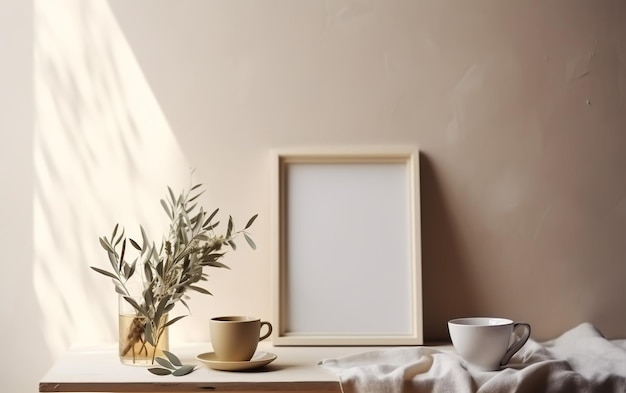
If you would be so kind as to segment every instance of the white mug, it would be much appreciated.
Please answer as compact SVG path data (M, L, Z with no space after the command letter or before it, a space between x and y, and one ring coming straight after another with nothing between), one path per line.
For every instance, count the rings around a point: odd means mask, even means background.
M448 322L448 328L453 345L458 354L472 367L484 371L491 371L498 370L510 361L511 357L522 348L530 336L531 328L528 323L518 322L503 318L473 317L453 319ZM513 333L519 327L524 329L524 333L512 343Z

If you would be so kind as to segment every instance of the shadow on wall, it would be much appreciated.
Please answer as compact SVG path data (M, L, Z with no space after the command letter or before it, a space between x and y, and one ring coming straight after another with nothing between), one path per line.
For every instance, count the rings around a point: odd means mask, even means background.
M477 308L477 301L472 290L471 279L466 268L467 264L464 260L464 251L458 235L454 219L447 204L432 161L425 153L420 153L420 168L422 244L422 281L424 325L424 339L426 343L433 342L450 341L447 332L447 321L453 318L463 316L468 312Z
M99 236L109 235L117 222L132 236L138 234L140 222L149 234L167 227L167 222L158 201L170 185L176 189L188 186L189 166L126 40L105 0L35 0L34 5L34 97L35 101L34 168L34 260L33 278L43 318L38 324L45 336L49 352L55 357L70 345L77 343L112 342L116 340L117 297L110 281L103 279L88 268L92 265L106 267L109 262L98 241Z

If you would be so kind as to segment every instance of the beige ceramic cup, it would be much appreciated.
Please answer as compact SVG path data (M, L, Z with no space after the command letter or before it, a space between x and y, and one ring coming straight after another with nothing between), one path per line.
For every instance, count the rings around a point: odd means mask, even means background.
M259 341L266 339L272 332L272 325L266 321L260 321L260 319L246 316L223 316L210 319L210 333L211 341L216 357L219 361L247 361L251 359L255 352ZM261 328L263 325L267 326L267 332L261 336Z
M473 368L484 371L495 371L506 365L514 354L521 349L530 336L531 328L529 324L520 322L515 322L509 319L501 318L477 317L473 318L458 318L448 322L449 333L455 350ZM519 328L524 330L521 336L517 337L512 334Z

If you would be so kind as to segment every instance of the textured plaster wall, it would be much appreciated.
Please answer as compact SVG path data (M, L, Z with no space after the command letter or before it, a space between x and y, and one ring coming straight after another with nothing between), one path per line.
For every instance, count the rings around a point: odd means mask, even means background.
M0 326L0 336L3 340L0 356L0 389L7 392L36 392L38 379L52 363L52 357L48 349L41 323L41 308L35 295L33 275L33 211L32 207L33 193L33 114L32 55L33 5L27 1L0 0L0 120L0 249L2 253L0 260L0 298L2 302L2 316Z
M238 1L134 2L112 1L112 8L188 160L199 165L201 175L216 181L215 198L234 207L246 206L261 213L257 234L262 248L246 263L263 268L235 272L259 295L247 300L259 314L269 315L268 148L290 145L417 144L422 150L422 207L424 322L426 340L446 339L446 320L457 315L501 315L532 322L536 338L549 338L582 321L592 321L609 336L624 336L626 327L626 103L626 6L620 1L489 1L467 2L415 1ZM214 302L231 302L229 295L220 295Z
M210 190L202 201L243 222L254 213L260 214L253 231L258 251L241 250L227 258L232 270L211 273L209 286L215 297L192 299L193 316L176 324L172 341L208 339L208 319L216 314L240 313L272 318L269 149L290 146L369 145L409 144L421 147L422 254L425 339L447 340L446 321L455 316L487 314L531 322L535 339L548 339L581 322L592 321L609 337L626 337L626 174L626 5L619 1L457 1L181 0L35 0L32 12L29 3L2 1L1 47L7 58L2 67L3 136L13 135L12 144L3 144L2 181L20 192L1 194L5 219L2 230L6 264L31 254L16 272L34 289L13 312L28 322L22 330L2 323L3 336L29 335L42 349L29 374L3 376L14 391L27 391L61 351L77 342L115 341L116 299L110 283L89 270L88 265L107 265L96 238L109 232L117 221L134 233L140 222L155 232L164 224L159 201L168 185L178 188L188 185L188 167L195 167L194 179L205 183ZM18 280L3 286L3 298L14 298ZM25 358L17 339L7 350L18 360ZM32 216L33 228L14 215L19 211ZM23 87L33 84L34 97L25 96ZM325 233L319 233L320 247L324 247Z

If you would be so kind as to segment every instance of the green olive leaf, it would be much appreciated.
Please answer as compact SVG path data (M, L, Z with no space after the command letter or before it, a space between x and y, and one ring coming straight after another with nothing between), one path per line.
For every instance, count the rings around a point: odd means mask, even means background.
M126 277L128 278L132 277L135 271L136 267L137 259L135 259L130 266L130 268Z
M150 345L155 346L152 325L151 323L147 323L145 324L144 333L145 339Z
M174 354L173 353L166 350L163 350L163 352L171 363L175 366L179 366L178 367L182 366L182 364L179 358Z
M250 218L246 225L244 229L248 229L254 222L258 216L258 214L256 214Z
M153 368L149 368L148 371L156 375L163 376L172 374L172 372L170 370L162 368L155 367Z
M119 272L117 256L115 252L114 251L112 252L108 252L108 257L111 265L114 270Z
M123 298L129 303L140 313L149 319L151 319L150 316L145 309L138 304L132 297L126 296Z
M196 208L197 204L198 203L196 203L191 206L192 207L187 207L185 210L188 214L192 212ZM196 216L191 220L194 222L199 221L198 218L198 216ZM193 198L188 201L188 202L192 202L193 200Z
M176 199L172 190L168 185L167 189L168 188L169 195L171 199L173 205L174 205L178 204L176 203Z
M111 273L102 269L92 266L90 268L95 271L99 273L109 277L115 280L119 280L118 277Z
M227 229L226 238L230 238L234 226L232 218L232 216L229 216L228 226Z
M195 365L184 365L172 373L172 375L177 376L183 376L188 374L194 371L196 367Z
M181 319L187 316L188 315L183 315L174 318L168 321L164 326L165 327L167 327L171 325ZM168 357L169 359L169 356ZM171 362L171 359L170 360Z
M220 222L221 221L217 221L217 222L211 225L206 228L206 231L210 231L214 229L218 226L219 226Z
M124 296L128 295L127 291L126 290L120 282L116 279L112 281L113 282L117 293Z
M155 359L158 364L168 369L174 370L176 369L169 361L165 359L160 357L156 357L156 359Z
M150 244L149 238L148 237L143 226L140 225L140 229L142 236L143 248Z
M123 238L124 236L124 228L116 241L112 236L111 242L112 241L114 242L114 246L117 246Z
M147 280L147 281L152 282L153 280L152 268L151 267L149 263L144 263L144 273Z
M163 208L170 219L172 219L174 216L172 212L169 208L165 200L161 199L160 201Z
M209 291L204 288L196 286L190 285L188 288L195 291L205 294L210 295L212 295Z
M244 232L243 234L245 239L249 245L253 250L256 250L256 245L252 239L250 238L248 234Z
M112 247L108 241L107 242L106 238L99 238L100 244L106 251L110 253L114 253L114 251Z
M142 251L142 249L137 242L130 238L129 239L129 240L132 246L139 251Z
M115 239L115 235L116 236L119 225L119 224L118 222L115 226L111 236L111 239Z
M218 212L219 210L219 208L216 208L211 214L205 221L203 225L203 227L205 227L209 225L209 224Z
M120 262L119 269L117 270L122 271L122 267L125 255L126 247L126 241L124 238L124 242L122 244L122 248L121 253L119 259ZM125 276L128 277L126 270L125 271Z
M209 261L203 261L203 266L208 266L212 267L221 268L230 269L230 267L220 262L211 260Z

